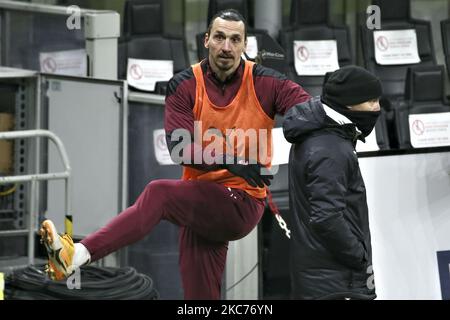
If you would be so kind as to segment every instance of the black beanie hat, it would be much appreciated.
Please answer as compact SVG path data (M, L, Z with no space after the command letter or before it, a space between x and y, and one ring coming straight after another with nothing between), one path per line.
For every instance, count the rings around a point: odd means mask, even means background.
M322 99L325 103L335 107L344 107L359 104L370 100L379 98L382 94L382 88L380 80L374 75L365 69L354 65L350 65L341 68L331 73L327 73L324 80L322 95Z

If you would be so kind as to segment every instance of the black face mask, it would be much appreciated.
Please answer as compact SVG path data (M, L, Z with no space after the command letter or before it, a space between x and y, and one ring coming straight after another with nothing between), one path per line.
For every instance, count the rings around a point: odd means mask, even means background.
M363 137L367 137L372 131L377 121L381 111L351 111L347 109L339 108L337 111L348 118L348 119L354 123L361 132Z

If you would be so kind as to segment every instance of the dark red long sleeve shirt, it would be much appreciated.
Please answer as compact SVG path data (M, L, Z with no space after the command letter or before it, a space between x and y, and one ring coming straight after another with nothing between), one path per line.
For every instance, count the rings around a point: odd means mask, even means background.
M288 79L280 73L272 69L256 64L253 69L253 78L256 94L259 101L264 110L269 117L274 118L276 114L284 115L284 113L292 107L309 99L310 95L298 84ZM187 129L193 136L194 128L194 117L193 110L195 102L196 86L196 81L191 67L174 76L169 82L166 96L165 113L165 127L169 150L170 152L176 143L170 142L170 137L173 130L178 129ZM219 80L210 67L208 61L204 60L201 64L204 76L207 93L210 100L217 106L225 106L229 104L236 95L241 85L244 68L244 61L242 60L238 69L223 82Z

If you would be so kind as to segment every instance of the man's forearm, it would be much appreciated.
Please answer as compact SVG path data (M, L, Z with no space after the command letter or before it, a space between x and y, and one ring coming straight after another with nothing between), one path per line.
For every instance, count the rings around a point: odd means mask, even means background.
M205 155L203 148L197 144L193 142L188 144L182 145L178 142L171 142L173 143L168 143L168 147L172 160L177 164L190 167L198 170L207 171L215 171L224 168L223 164L227 161L226 157L223 155L217 155L211 154Z

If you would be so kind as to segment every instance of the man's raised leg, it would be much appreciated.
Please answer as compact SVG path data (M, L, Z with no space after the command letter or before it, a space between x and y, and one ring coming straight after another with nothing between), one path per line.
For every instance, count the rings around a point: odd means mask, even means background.
M83 239L81 243L90 253L91 261L95 261L125 246L133 243L145 237L162 218L177 225L189 227L194 232L202 237L211 241L224 242L241 238L250 232L259 221L264 209L264 201L255 199L240 190L231 189L209 181L155 180L148 184L137 200L136 203L111 220L107 225ZM64 254L61 250L60 254Z

